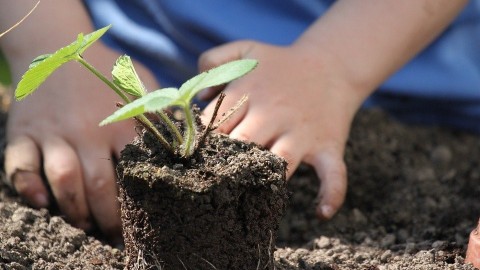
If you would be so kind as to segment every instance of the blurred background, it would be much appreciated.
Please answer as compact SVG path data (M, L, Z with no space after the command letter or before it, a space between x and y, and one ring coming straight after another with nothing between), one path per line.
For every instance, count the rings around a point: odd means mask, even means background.
M5 110L8 106L10 102L9 93L9 88L12 87L11 84L12 83L11 78L11 74L8 63L2 51L0 49L0 104L2 109Z

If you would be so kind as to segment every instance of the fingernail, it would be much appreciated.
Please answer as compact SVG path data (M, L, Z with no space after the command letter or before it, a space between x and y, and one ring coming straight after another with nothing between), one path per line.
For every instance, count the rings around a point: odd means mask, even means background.
M328 219L329 219L334 215L334 211L332 207L328 205L325 205L321 206L321 212L324 217Z
M33 199L34 201L35 206L39 208L44 208L48 207L49 202L47 196L45 194L41 193L36 193L38 194L35 194Z

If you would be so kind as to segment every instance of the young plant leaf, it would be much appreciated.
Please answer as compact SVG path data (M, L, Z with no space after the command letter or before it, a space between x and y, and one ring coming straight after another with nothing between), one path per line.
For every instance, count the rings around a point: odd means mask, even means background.
M53 54L44 54L39 56L38 56L30 63L29 68L30 69L36 66L44 60L52 55Z
M40 56L34 59L27 72L22 77L15 91L15 97L17 100L21 100L35 91L53 72L64 64L70 61L75 60L80 57L80 54L84 52L84 51L107 31L110 26L107 26L85 36L83 34L79 34L76 41L58 50L52 54Z
M197 93L206 88L221 85L243 76L255 68L258 63L258 60L248 59L242 59L229 62L204 72L192 78L187 81L181 86L179 90L180 94L182 100L189 103Z
M100 126L127 119L149 112L155 112L160 111L171 105L178 105L178 89L174 88L164 88L152 92L140 98L135 100L119 109L100 123Z
M77 41L80 45L79 50L78 48L77 54L80 55L95 42L103 36L111 27L111 25L108 25L84 36L82 40L81 41Z
M15 97L17 100L21 100L36 90L54 71L64 64L74 59L75 54L79 47L76 41L71 44L40 60L37 57L31 65L31 67L22 77L22 78L18 84L15 93Z
M126 55L121 55L117 60L112 71L113 82L121 89L125 92L131 95L136 97L140 97L146 95L147 93L145 89L136 72L130 57Z

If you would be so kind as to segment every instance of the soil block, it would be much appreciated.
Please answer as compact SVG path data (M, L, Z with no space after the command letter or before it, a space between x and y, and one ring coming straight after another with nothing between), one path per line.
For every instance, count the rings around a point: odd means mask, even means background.
M117 168L119 183L123 230L127 260L127 268L132 269L143 266L161 269L274 269L274 247L279 222L285 210L287 199L286 176L286 162L268 151L260 149L257 145L233 140L221 134L210 134L205 143L191 158L185 159L175 157L165 151L149 133L145 132L124 148Z

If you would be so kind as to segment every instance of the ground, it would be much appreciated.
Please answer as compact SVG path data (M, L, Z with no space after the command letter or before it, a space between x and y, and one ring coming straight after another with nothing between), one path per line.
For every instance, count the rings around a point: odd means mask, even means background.
M349 170L349 187L346 202L338 214L329 222L321 223L314 218L315 197L319 183L311 167L303 166L296 172L289 185L291 192L288 210L281 223L275 256L276 268L281 270L308 269L366 269L370 270L407 269L474 269L463 262L469 232L474 228L480 214L480 186L478 182L480 175L480 141L478 136L434 127L418 127L399 123L378 110L360 112L355 120L346 152L346 159ZM0 269L123 269L124 251L107 245L97 238L72 227L47 209L35 210L28 207L10 190L4 185L0 185ZM0 138L4 138L4 128L5 115L1 116Z

